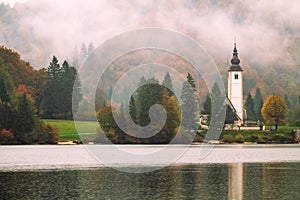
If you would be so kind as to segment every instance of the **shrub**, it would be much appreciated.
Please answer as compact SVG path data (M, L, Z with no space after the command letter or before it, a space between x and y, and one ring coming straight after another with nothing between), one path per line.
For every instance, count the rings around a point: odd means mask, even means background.
M229 134L225 134L223 137L223 141L228 143L232 143L234 140L233 136Z
M57 144L58 142L58 132L59 132L58 128L54 128L50 125L48 124L47 123L46 128L48 135L48 140L45 142L52 144Z
M244 140L244 136L240 133L235 136L235 140L234 141L238 143L242 143L246 140Z
M292 141L291 137L287 136L283 134L277 134L275 135L274 135L272 139L277 143L292 143Z
M13 142L14 141L14 137L13 133L8 130L4 129L2 129L0 133L0 144L8 144Z

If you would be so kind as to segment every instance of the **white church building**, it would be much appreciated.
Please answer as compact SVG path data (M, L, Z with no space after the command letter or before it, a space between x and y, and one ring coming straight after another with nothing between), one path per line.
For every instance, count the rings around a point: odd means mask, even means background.
M236 47L236 43L234 43L233 56L231 60L231 66L229 67L228 74L228 83L227 98L226 103L233 112L235 116L235 124L240 125L242 125L245 117L243 103L243 70L240 65L240 60L238 56L238 52ZM225 118L228 118L227 114Z

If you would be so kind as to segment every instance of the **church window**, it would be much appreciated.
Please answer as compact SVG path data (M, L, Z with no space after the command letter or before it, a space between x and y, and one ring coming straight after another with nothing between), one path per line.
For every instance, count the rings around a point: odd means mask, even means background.
M238 79L238 74L235 74L234 77L234 79Z

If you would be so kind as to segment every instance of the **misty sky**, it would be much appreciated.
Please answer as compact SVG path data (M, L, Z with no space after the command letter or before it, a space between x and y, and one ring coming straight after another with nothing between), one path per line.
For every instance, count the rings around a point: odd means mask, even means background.
M28 0L1 0L1 2L8 3L12 6L17 2L24 2Z
M292 64L287 55L287 50L293 39L300 35L300 0L275 0L269 1L265 0L222 0L218 1L212 0L174 0L170 1L164 0L143 1L137 0L126 1L120 0L63 0L27 0L28 6L35 11L23 19L22 23L32 26L32 34L37 37L45 39L52 42L48 47L52 53L63 59L70 55L76 45L79 49L83 41L87 44L91 42L98 46L108 39L123 32L143 27L159 27L174 30L185 34L191 37L208 50L212 57L221 56L230 59L233 46L234 37L236 36L241 58L248 61L257 61L259 56L259 62L265 65L272 65L276 63ZM6 2L27 1L25 0L1 0Z

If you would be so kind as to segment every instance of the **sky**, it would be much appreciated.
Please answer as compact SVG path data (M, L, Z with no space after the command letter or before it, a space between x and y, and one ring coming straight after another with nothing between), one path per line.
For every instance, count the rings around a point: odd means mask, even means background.
M17 2L24 2L29 0L0 0L0 2L8 3L12 6Z
M255 61L259 60L260 64L272 66L274 63L278 63L287 51L288 45L293 42L289 34L298 35L300 31L300 0L294 0L275 0L271 1L249 0L224 0L220 1L208 0L156 0L148 1L132 0L128 1L118 0L63 0L0 0L11 3L26 1L30 2L31 13L22 18L22 23L33 27L30 32L36 37L51 41L48 47L52 52L64 58L70 55L76 45L79 49L83 42L88 43L93 42L97 46L120 33L144 27L157 27L174 30L188 35L202 45L214 56L224 56L230 60L235 36L237 39L238 47L242 60ZM216 2L221 2L219 6L211 6ZM229 8L227 2L231 2ZM264 55L258 59L258 55Z

